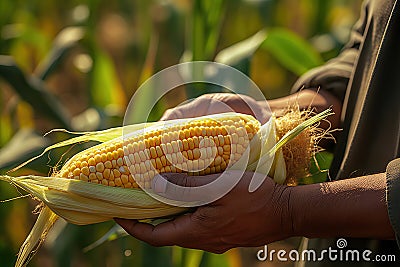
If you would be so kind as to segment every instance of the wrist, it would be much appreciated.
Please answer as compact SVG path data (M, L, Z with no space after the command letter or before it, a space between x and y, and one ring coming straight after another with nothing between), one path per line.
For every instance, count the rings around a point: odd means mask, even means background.
M282 236L279 239L279 240L297 236L295 226L294 224L296 219L295 214L293 214L293 208L292 210L293 205L292 201L293 193L295 187L284 185L279 184L275 184L274 197L276 205L279 209L281 216L280 215L281 233Z
M357 237L387 239L393 237L393 232L388 219L386 203L385 202L385 178L383 173L373 175L317 184L313 184L293 187L290 199L290 212L293 219L293 233L297 236L303 236L311 238L352 237Z
M295 236L303 236L309 238L328 238L333 237L340 232L347 227L342 223L347 221L345 212L347 204L345 195L334 194L329 193L330 182L327 183L311 184L307 185L295 186L291 195L291 212L293 220L293 231Z
M318 218L314 218L313 212L318 201L315 193L319 186L318 184L312 184L310 185L306 185L291 187L290 201L289 202L291 220L292 222L293 236L300 236L311 237L313 232L320 226L325 227L322 225L315 224L318 220Z

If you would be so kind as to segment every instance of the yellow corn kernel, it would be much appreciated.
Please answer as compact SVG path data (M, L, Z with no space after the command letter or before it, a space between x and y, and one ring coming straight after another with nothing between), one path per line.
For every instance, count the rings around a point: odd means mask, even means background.
M98 183L105 185L129 188L136 188L140 185L145 187L151 185L151 180L157 173L168 172L184 172L192 175L207 174L221 172L236 162L246 149L251 139L258 132L259 124L244 119L239 116L228 119L222 119L218 121L209 119L187 121L181 125L174 125L164 128L155 130L123 140L109 141L83 151L68 161L58 173L63 177Z

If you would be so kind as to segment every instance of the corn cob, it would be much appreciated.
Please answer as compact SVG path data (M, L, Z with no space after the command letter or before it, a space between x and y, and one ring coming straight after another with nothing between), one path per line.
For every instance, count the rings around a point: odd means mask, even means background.
M276 182L283 183L288 178L282 147L296 136L314 124L330 115L330 109L309 119L305 120L288 132L278 142L275 118L271 118L266 124L262 125L251 116L234 113L227 113L196 118L129 126L92 133L86 133L82 136L65 141L50 147L47 150L84 141L101 141L99 145L87 149L73 156L58 172L54 172L52 177L28 176L18 177L0 176L1 180L12 182L42 201L44 206L36 223L20 250L16 266L23 266L27 263L59 216L74 224L88 224L110 220L115 217L138 219L150 219L179 214L187 210L183 207L168 205L149 196L141 189L151 189L151 180L157 173L172 172L182 172L192 175L202 175L222 172L227 169L240 168L244 158L245 170L256 171L272 176ZM307 142L312 146L312 134L307 134ZM305 155L309 155L309 149L305 148ZM254 190L260 185L254 185ZM247 152L248 158L243 157Z
M100 183L104 185L128 188L139 188L138 182L142 188L150 189L152 178L158 173L173 172L183 172L192 175L204 175L221 172L238 161L254 136L260 128L259 122L249 116L232 115L215 117L214 119L206 118L191 120L180 125L172 124L159 129L152 130L121 140L114 140L95 146L77 154L62 167L58 177L87 181L94 183Z

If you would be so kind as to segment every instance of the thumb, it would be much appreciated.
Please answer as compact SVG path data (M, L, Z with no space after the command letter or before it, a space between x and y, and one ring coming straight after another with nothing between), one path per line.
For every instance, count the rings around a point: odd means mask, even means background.
M192 176L182 173L165 173L154 176L152 183L152 186L154 193L166 198L177 201L185 202L203 203L207 203L215 200L222 196L229 191L230 187L235 185L230 182L223 182L227 180L226 174L221 173L202 176Z
M189 175L185 173L161 173L163 174L159 174L154 177L153 182L154 188L160 188L160 189L165 191L165 185L169 182L176 185L183 187L197 187L205 185L212 182L217 179L219 175L192 176ZM161 187L156 187L159 186Z

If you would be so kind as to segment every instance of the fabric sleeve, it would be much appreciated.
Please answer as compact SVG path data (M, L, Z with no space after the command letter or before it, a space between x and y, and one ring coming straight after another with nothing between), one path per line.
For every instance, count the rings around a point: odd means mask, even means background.
M339 99L343 101L347 87L359 54L359 50L362 42L365 29L368 22L369 5L369 1L365 1L362 8L360 18L354 26L351 33L349 41L338 56L330 60L323 65L309 71L299 78L293 86L292 89L292 93L302 89L313 88L318 88L321 90L325 90L329 91Z
M392 226L396 235L397 244L398 244L400 248L400 158L397 158L389 163L387 167L386 174L386 198L389 218Z

